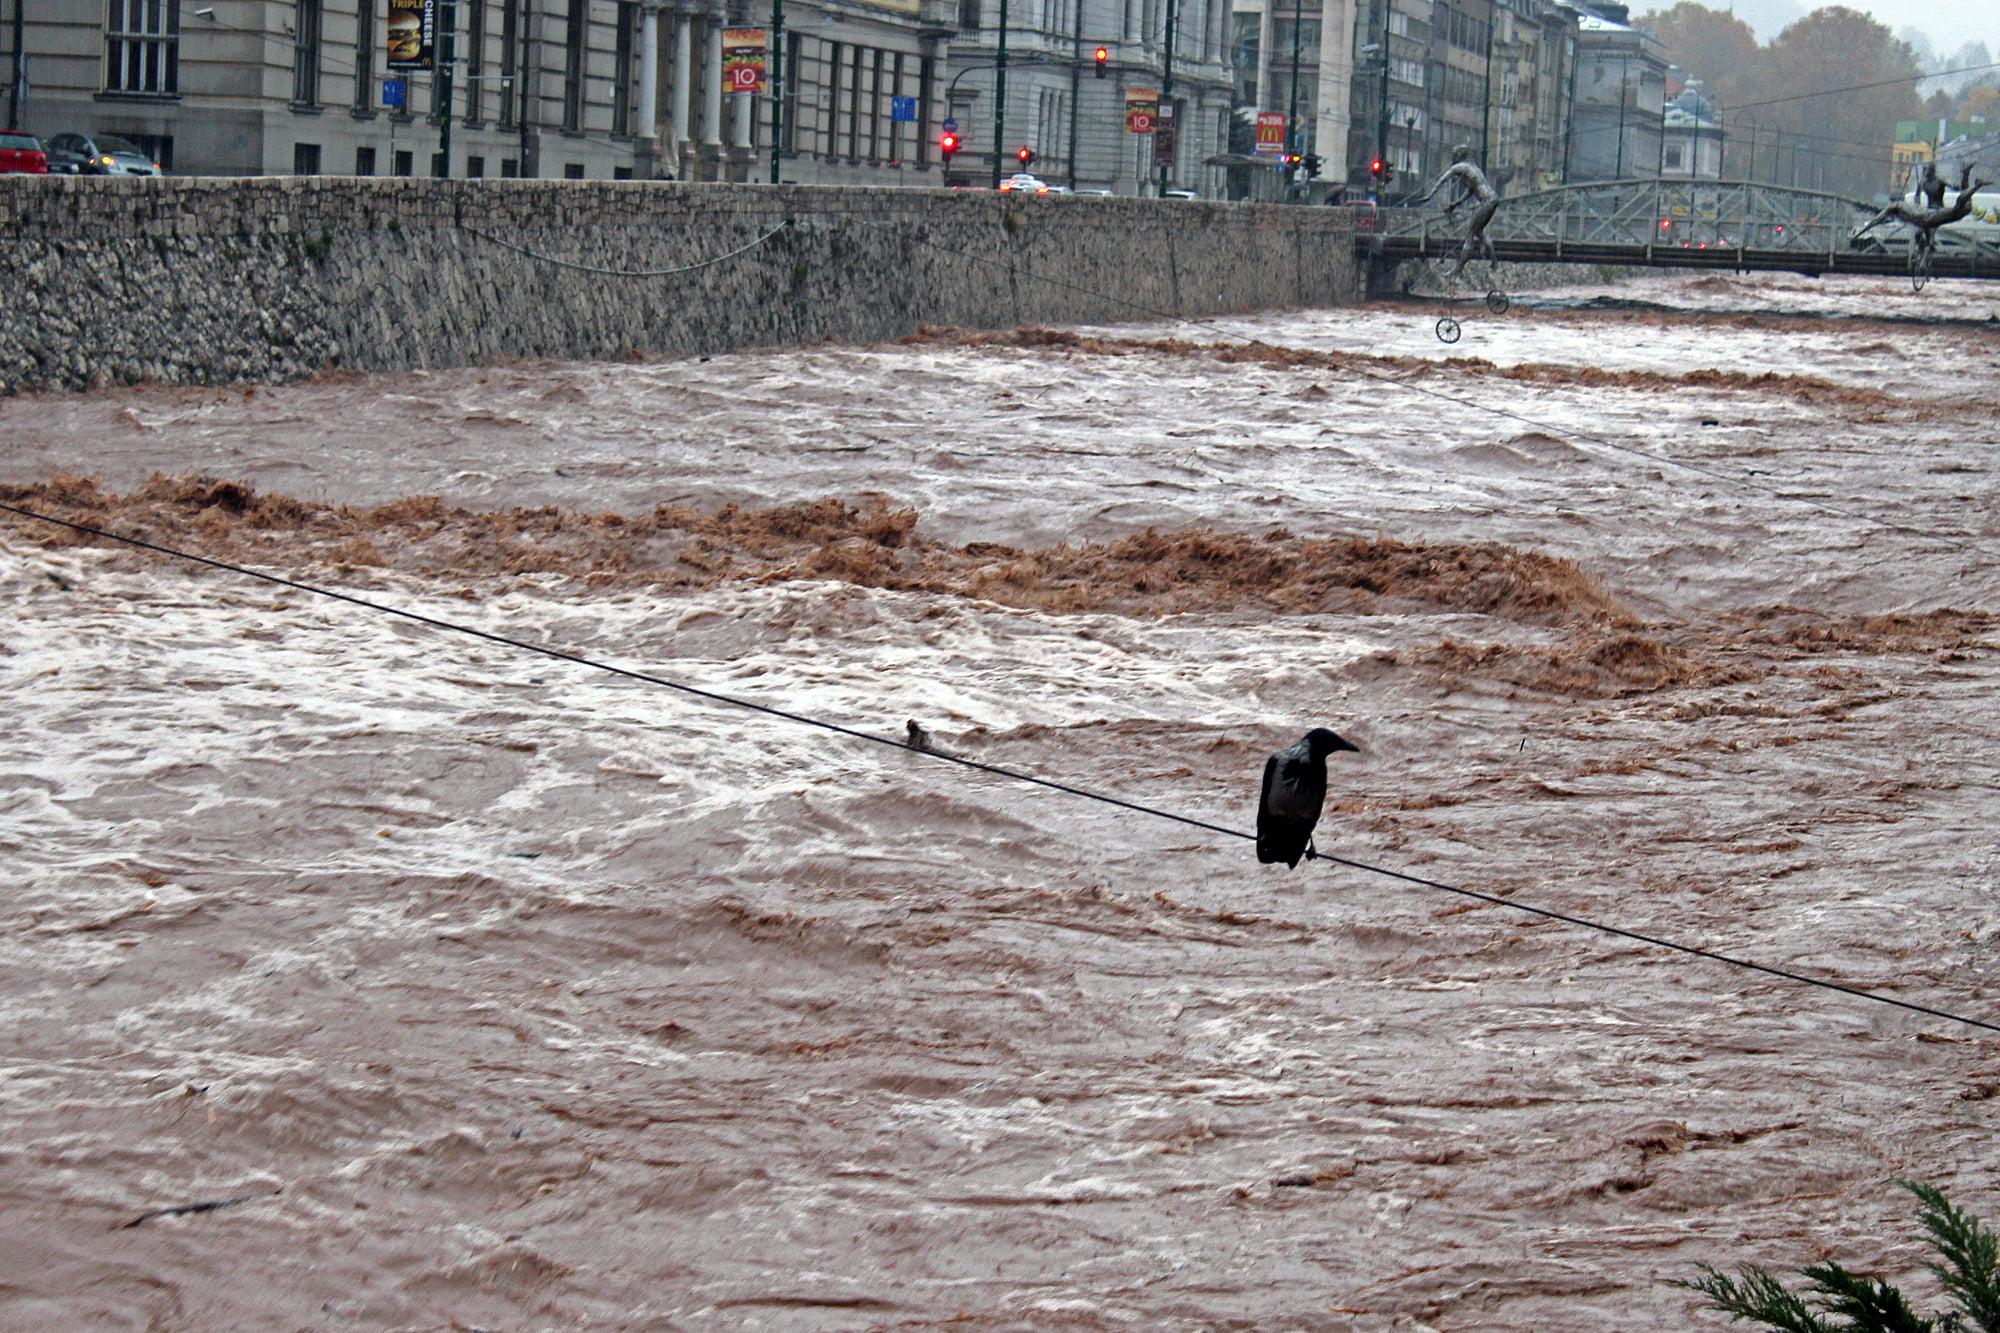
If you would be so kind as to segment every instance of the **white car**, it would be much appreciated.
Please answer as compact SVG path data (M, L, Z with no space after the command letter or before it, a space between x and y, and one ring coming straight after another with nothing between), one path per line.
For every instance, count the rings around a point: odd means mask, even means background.
M1041 194L1049 194L1051 190L1048 184L1030 173L1018 173L1002 180L998 188L1003 192Z

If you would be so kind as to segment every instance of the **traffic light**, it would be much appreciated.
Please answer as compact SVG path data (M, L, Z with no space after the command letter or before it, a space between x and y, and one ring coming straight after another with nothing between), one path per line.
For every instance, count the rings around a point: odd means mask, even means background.
M1095 48L1094 57L1096 77L1101 79L1106 77L1110 52L1108 47L1100 45Z
M960 137L955 132L945 132L940 134L938 144L943 166L948 172L955 153L960 149Z
M1304 157L1303 164L1306 176L1310 179L1318 179L1322 168L1322 158L1315 153Z
M1372 180L1379 184L1386 178L1386 165L1382 158L1372 158L1369 164L1369 171Z
M1026 170L1035 160L1036 155L1033 149L1023 144L1017 151L1016 155L1022 169Z

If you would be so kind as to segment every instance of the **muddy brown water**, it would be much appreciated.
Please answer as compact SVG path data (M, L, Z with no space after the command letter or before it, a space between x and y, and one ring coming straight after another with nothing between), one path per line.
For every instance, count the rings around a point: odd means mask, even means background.
M2000 1048L1988 1035L1342 869L1258 867L1245 844L8 519L0 523L1 845L16 873L0 907L0 1323L13 1328L1180 1327L1535 1330L1709 1326L1670 1280L1698 1263L1842 1261L1931 1290L1896 1178L1930 1179L1994 1219ZM2000 1021L1995 839L2000 515L1992 421L2000 338L1974 325L1984 287L1656 278L1618 288L1648 312L1475 314L1448 353L1417 306L620 365L526 365L234 390L140 389L0 401L4 498L728 693L897 736L915 718L948 750L1245 828L1264 754L1322 723L1362 743L1338 762L1321 844L1343 854ZM1958 322L1904 331L1865 316L1923 309ZM232 1207L132 1220L154 1209L232 1198ZM1295 355L1173 346L1258 340Z

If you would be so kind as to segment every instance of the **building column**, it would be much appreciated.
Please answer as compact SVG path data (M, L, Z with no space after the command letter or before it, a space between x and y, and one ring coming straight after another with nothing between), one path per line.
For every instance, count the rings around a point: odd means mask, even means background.
M721 149L722 71L722 28L719 20L710 19L704 23L704 95L701 132L701 139L704 149Z
M647 0L641 11L641 50L639 100L639 112L636 132L642 146L641 151L649 154L656 151L656 145L651 144L657 133L659 18L658 0Z
M678 143L685 144L693 141L691 122L692 22L689 14L681 12L674 15L674 48L673 133Z

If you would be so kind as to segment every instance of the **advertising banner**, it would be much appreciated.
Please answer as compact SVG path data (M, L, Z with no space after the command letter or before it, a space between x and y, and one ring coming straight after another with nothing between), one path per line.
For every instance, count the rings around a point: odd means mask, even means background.
M766 30L761 28L728 28L723 30L723 57L724 91L731 93L761 93L764 87L766 66Z
M1174 115L1177 101L1163 101L1158 104L1153 143L1154 166L1172 168L1175 164L1176 138L1176 125Z
M1131 134L1150 134L1154 132L1159 106L1157 89L1147 88L1131 88L1126 91L1126 129Z
M1269 112L1259 112L1257 116L1254 152L1260 155L1284 155L1286 146L1286 117L1283 113Z
M390 0L386 33L387 67L393 71L429 70L434 67L438 0Z

